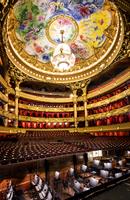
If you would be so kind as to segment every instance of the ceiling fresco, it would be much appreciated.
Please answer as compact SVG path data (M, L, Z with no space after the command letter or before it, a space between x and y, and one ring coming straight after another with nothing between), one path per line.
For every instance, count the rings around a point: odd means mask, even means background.
M72 51L76 57L76 61L84 60L88 58L94 54L94 49L102 46L106 39L104 32L111 24L112 13L108 10L107 5L104 0L87 0L82 1L78 0L76 1L64 0L60 1L46 0L30 0L28 1L19 1L15 6L14 10L15 16L17 20L16 35L18 39L22 41L25 45L24 49L29 55L36 56L41 62L46 63L50 62L51 56L53 55L54 49L57 44L61 43L61 36L60 31L64 30L63 40L65 43L69 43Z
M19 0L10 11L10 12L5 23L5 28L3 31L4 39L6 46L6 51L8 56L11 61L18 69L32 77L41 80L52 82L73 82L76 80L82 80L90 77L100 72L110 64L119 52L123 41L124 29L122 18L115 4L107 0ZM61 43L68 44L75 57L75 64L69 69L61 71L57 69L55 69L51 62L52 57L56 48ZM115 45L115 50L113 50Z

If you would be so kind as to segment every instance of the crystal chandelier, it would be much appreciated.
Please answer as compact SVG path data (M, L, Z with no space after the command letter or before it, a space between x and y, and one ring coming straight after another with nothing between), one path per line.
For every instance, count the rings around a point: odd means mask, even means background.
M59 69L57 70L64 71L69 70L73 65L74 67L75 61L75 55L72 53L70 48L69 45L63 42L63 37L64 31L62 30L60 31L61 35L61 43L56 47L52 57L51 58L52 66L53 64L54 68Z

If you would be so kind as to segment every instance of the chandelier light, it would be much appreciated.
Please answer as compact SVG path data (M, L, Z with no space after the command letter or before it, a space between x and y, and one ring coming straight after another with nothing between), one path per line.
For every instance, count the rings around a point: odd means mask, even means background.
M63 41L63 37L64 31L62 30L60 31L62 38L61 43L56 47L52 57L51 58L52 65L55 66L53 67L61 71L65 71L70 69L70 68L74 66L75 62L75 56L71 51L71 49L68 44L64 43Z

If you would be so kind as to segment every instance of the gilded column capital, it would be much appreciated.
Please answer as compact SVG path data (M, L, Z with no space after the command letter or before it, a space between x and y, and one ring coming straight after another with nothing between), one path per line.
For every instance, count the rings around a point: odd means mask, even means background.
M74 104L77 104L77 100L75 98L73 101Z
M86 97L86 87L82 89L83 93L82 95L84 100L85 98L83 97Z
M85 85L82 89L83 93L82 95L84 103L85 102L87 102L87 89L89 84L91 80L89 79L90 80L86 80L84 84Z
M91 79L86 79L88 80L84 80L76 82L70 83L69 85L72 91L73 93L73 91L77 91L78 89L82 89L82 90L87 88L88 84L90 83Z
M11 93L11 89L13 89L9 87L8 89L7 87L7 93L10 94Z
M9 89L6 89L5 91L5 95L8 99L8 93L9 95L8 90Z
M16 82L15 93L15 97L18 98L19 98L21 89L20 90L19 86L21 82L19 81L20 82Z

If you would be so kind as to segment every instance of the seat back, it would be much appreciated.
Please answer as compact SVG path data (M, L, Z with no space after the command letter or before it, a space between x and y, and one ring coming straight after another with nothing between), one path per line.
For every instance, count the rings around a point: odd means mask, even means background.
M81 185L80 184L77 180L74 180L74 184L75 188L79 190Z
M100 160L95 159L94 161L93 159L93 163L95 166L99 166L100 162Z
M82 165L81 168L81 169L84 173L85 171L86 173L87 167L86 165Z
M115 173L115 178L118 178L122 176L122 172L118 172L120 173Z
M104 168L107 169L112 169L112 163L108 162L109 163L104 163Z
M53 198L51 192L49 191L47 196L46 199L47 200L52 200Z
M98 185L99 181L100 180L95 179L97 178L91 177L89 180L91 181L89 182L92 187L96 187Z
M110 173L106 170L100 170L100 176L104 177L102 178L107 178L109 174Z

